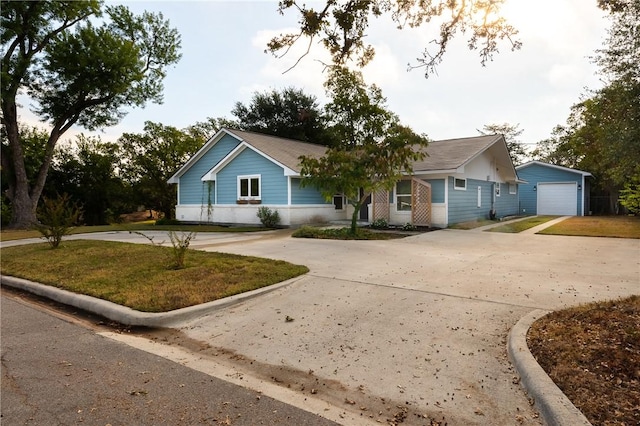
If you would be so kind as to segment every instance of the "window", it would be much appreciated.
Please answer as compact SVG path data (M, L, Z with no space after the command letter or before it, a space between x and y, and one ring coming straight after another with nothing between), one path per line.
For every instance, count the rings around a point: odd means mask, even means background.
M509 194L513 195L517 194L517 185L514 183L510 183L509 186Z
M344 210L345 203L344 196L341 194L335 194L333 198L333 202L335 210Z
M501 186L502 185L498 182L496 183L495 184L495 194L498 198L500 196Z
M261 181L260 175L255 175L251 176L238 176L238 200L261 200L260 185Z
M397 211L411 211L412 204L411 187L411 180L403 180L396 183L396 207Z
M454 178L454 189L459 190L466 190L466 179L462 178Z

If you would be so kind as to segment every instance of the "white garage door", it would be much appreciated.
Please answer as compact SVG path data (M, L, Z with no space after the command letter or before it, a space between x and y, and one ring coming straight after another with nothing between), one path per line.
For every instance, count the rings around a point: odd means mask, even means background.
M538 183L537 188L537 214L542 215L577 215L577 184L573 182L571 183Z

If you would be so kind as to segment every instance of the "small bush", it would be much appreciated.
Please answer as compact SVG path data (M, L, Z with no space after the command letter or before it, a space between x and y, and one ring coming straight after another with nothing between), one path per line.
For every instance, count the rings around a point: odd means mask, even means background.
M169 237L172 244L172 255L173 265L172 265L174 269L183 269L185 266L185 256L188 249L189 249L190 241L195 238L195 232L182 233L179 235L174 231L169 231Z
M277 210L272 210L265 206L261 206L257 212L257 216L260 220L263 226L267 228L275 228L279 224L280 220L279 214Z
M402 237L399 234L374 232L366 229L362 229L358 228L355 235L351 233L350 228L318 228L307 226L303 226L294 232L291 236L298 238L332 239L337 240L385 240Z
M321 238L320 235L321 235L323 230L322 229L308 226L302 226L302 227L296 230L292 235L293 237L300 238Z
M418 228L414 225L410 223L406 223L402 228L402 230L407 231L416 231Z
M156 219L155 225L179 225L180 223L180 221L176 219L171 219L164 217L157 220Z
M182 231L180 235L175 231L171 230L168 233L172 245L171 256L171 262L168 268L171 269L185 269L185 258L187 250L189 249L190 241L196 237L196 232L190 232L186 233ZM131 230L128 232L144 237L154 246L163 246L164 240L158 243L154 241L154 237L149 236L140 231Z
M53 249L58 248L63 236L69 234L74 225L76 225L82 214L82 209L75 203L71 203L68 194L64 194L54 199L43 197L43 201L37 212L39 223L35 225L35 229L39 231Z
M387 229L388 227L388 223L386 219L382 218L381 218L372 222L370 226L374 229Z

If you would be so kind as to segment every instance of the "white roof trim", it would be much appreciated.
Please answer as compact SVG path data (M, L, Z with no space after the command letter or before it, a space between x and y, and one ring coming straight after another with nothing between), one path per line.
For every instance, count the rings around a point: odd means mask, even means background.
M236 139L240 142L243 141L237 136L223 128L218 131L218 132L208 139L206 143L170 178L167 182L171 184L175 184L179 183L180 177L185 174L187 170L208 152L224 135L228 135Z
M245 141L241 141L241 143L222 159L210 170L202 176L201 181L209 181L216 180L217 173L225 167L242 152L246 149L250 149L283 169L285 176L299 176L299 173L291 169L274 159L264 153Z
M535 160L534 160L518 166L517 165L516 170L528 167L532 165L538 165L555 169L570 172L576 173L586 177L588 176L592 176L592 174L588 172L583 171L562 166L556 165Z

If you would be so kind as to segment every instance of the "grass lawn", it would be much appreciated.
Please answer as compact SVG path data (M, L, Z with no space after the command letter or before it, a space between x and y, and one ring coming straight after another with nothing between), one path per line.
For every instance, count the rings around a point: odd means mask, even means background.
M514 233L518 233L536 226L545 223L558 217L559 216L536 216L515 222L509 223L486 230L492 232Z
M452 229L468 230L473 229L480 227L494 224L499 223L495 220L483 219L458 223L450 225L449 228Z
M237 227L226 227L214 225L155 225L155 221L150 221L140 222L125 224L120 224L93 226L81 226L72 228L70 234L75 234L99 232L128 231L170 230L188 232L250 232L263 231L266 229L257 226ZM37 238L42 235L36 230L17 230L3 229L0 233L0 241L5 241L30 238Z
M594 303L551 313L535 322L529 331L527 338L529 348L538 362L556 384L593 425L640 425L640 296L633 296L622 300Z
M587 216L583 217L571 217L543 230L538 234L555 235L582 236L605 237L634 238L640 238L640 217L622 216Z
M3 248L0 273L34 281L78 293L103 299L141 311L150 312L163 312L207 302L274 284L309 272L307 267L282 261L220 253L189 250L186 255L186 269L173 270L166 268L171 262L171 247L99 241L76 240L63 242L59 249L53 250L45 243Z

